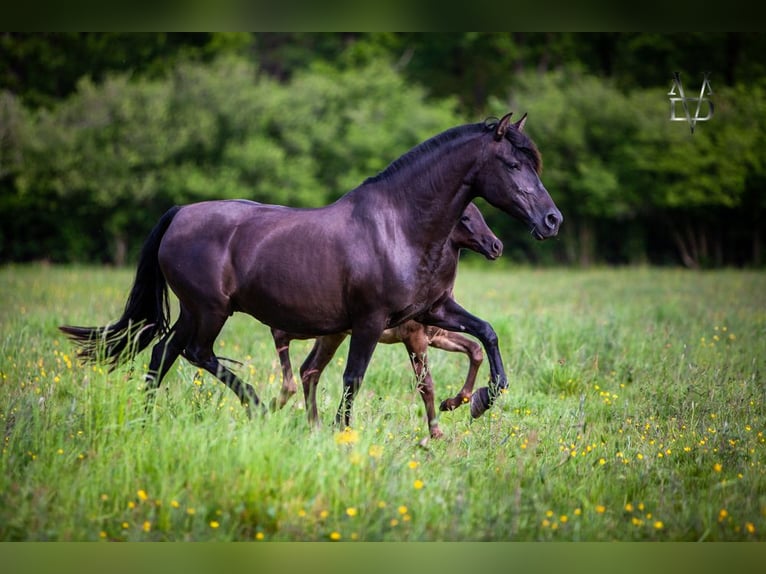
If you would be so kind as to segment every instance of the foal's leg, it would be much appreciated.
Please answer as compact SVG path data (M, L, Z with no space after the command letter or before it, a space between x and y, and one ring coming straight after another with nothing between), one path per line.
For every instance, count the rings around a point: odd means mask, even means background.
M293 338L289 333L272 327L271 332L280 362L282 373L282 383L279 394L272 408L283 408L287 402L297 391L297 386L295 382L290 360L289 349L290 342Z
M335 334L318 337L309 354L304 361L300 370L304 393L305 402L309 423L315 425L319 424L318 414L316 402L316 392L319 379L340 345L346 337L345 333Z
M434 406L434 386L428 366L428 339L426 335L426 327L420 323L411 322L414 326L407 329L402 341L407 349L416 378L418 391L421 396L425 406L426 416L431 438L441 438L443 434L439 427Z
M490 367L490 378L489 387L483 387L473 394L471 400L471 415L475 418L479 417L491 407L500 391L507 387L507 379L498 345L498 338L492 326L487 322L471 314L463 308L452 298L447 298L441 304L436 306L428 313L418 318L418 321L453 331L463 331L479 339L486 350Z
M259 405L260 401L251 385L244 382L226 367L222 366L213 351L213 345L228 316L214 313L207 313L199 317L195 335L192 341L185 349L185 356L193 364L202 368L212 374L233 391L247 409L248 416L252 417L252 405Z
M453 398L445 399L440 405L440 411L451 411L468 402L472 392L478 370L484 358L482 348L480 344L458 333L442 330L430 338L430 346L452 352L461 352L467 354L469 361L469 369L463 386Z

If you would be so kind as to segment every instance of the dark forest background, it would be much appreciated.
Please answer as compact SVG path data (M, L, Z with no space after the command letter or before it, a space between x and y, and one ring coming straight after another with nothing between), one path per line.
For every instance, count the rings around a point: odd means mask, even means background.
M530 114L526 128L544 155L543 181L564 214L565 223L557 240L537 244L520 224L482 204L489 223L506 244L506 259L533 264L655 264L693 267L762 266L764 261L762 224L766 207L766 35L758 33L320 33L35 34L0 33L0 262L25 261L132 263L156 219L171 205L213 198L243 198L295 206L319 206L335 200L421 141L452 126L513 112ZM699 96L704 73L709 72L714 113L710 121L698 123L693 135L685 122L669 122L672 76L679 71L687 96Z

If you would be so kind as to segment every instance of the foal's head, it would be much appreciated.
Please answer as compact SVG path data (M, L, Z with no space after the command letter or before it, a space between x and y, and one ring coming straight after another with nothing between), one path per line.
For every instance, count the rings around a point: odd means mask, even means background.
M532 140L524 132L526 113L518 122L510 123L510 112L500 120L486 124L490 140L486 144L484 161L474 181L475 191L496 207L516 217L527 224L536 239L545 239L556 235L563 218L540 179L542 160L540 154Z
M487 225L478 207L470 202L461 216L450 237L453 245L458 248L466 248L478 252L490 260L496 259L502 255L503 249L503 244Z

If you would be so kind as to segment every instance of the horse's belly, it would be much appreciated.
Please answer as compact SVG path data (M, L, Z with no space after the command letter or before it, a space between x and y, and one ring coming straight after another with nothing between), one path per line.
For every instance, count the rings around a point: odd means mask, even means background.
M263 282L248 289L244 289L233 298L234 310L248 313L265 324L289 332L310 335L318 335L336 333L350 328L349 315L345 305L345 298L336 290L323 289L315 284L307 289L307 284L276 284L272 282Z

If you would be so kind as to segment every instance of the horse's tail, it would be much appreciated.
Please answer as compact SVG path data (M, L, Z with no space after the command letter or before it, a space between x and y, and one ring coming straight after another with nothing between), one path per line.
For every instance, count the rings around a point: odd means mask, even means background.
M153 229L145 242L140 255L133 287L130 292L122 315L119 320L104 327L87 327L65 326L58 327L79 346L78 356L90 362L103 361L115 366L119 363L132 357L146 347L155 338L167 332L169 323L169 309L167 284L159 265L158 254L160 243L171 222L179 210L180 206L174 206L163 215Z

